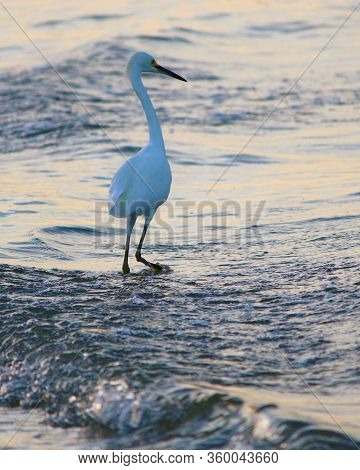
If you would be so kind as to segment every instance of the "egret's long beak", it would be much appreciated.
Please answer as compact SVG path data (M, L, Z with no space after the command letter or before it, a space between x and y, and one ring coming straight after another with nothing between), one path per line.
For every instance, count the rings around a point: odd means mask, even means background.
M157 64L153 66L158 70L159 74L160 73L182 81L187 82L187 80L179 75Z

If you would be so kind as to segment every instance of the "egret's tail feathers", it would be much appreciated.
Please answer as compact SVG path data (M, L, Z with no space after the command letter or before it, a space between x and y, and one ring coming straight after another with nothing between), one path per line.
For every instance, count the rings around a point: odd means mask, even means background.
M109 201L108 206L109 213L111 216L119 218L124 217L127 215L126 206L126 201L119 199L115 204L113 201Z

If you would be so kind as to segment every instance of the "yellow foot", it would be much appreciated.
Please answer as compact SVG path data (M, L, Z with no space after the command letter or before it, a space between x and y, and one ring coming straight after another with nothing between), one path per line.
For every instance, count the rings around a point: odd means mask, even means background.
M150 263L149 261L148 265L150 268L156 271L160 271L164 268L158 263Z
M137 261L142 263L147 266L156 271L160 271L162 270L162 266L158 263L152 263L143 258L140 254L137 253L136 255L136 259Z

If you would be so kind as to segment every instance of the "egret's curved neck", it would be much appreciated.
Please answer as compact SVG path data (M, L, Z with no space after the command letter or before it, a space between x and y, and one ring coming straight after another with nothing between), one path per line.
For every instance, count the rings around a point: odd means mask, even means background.
M141 72L138 68L132 67L128 69L128 75L134 90L139 98L143 107L147 120L149 130L149 134L150 144L154 144L165 150L164 142L160 125L157 117L156 112L152 104L151 100L145 87L142 82L141 77Z

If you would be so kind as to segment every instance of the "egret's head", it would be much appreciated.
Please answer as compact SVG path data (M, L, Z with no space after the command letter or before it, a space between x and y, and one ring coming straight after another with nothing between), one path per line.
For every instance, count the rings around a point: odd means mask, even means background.
M151 73L158 73L172 77L182 81L188 81L176 73L175 73L165 68L158 64L156 60L149 54L145 52L135 52L130 59L128 65L128 70L130 71L137 68L140 72Z

